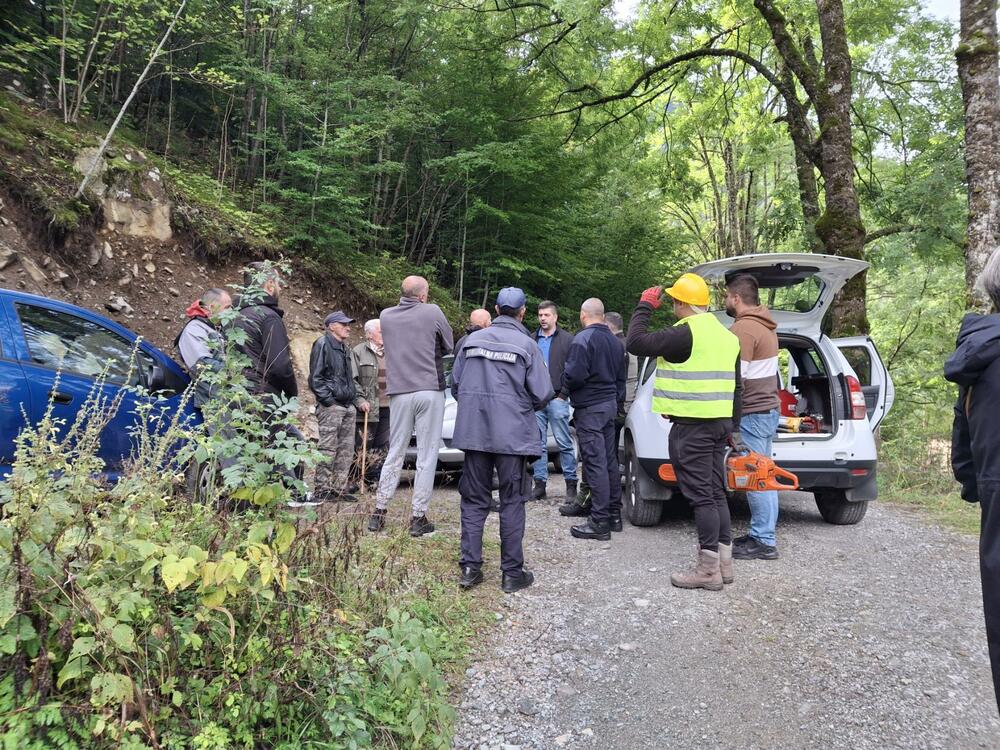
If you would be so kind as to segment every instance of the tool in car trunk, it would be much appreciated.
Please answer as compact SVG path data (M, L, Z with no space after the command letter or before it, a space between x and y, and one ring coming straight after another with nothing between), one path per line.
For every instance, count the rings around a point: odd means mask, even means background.
M731 453L726 460L726 476L728 488L733 491L763 491L767 490L786 491L798 489L799 485L796 475L777 466L772 459L752 451L744 454ZM664 463L659 467L658 474L663 481L671 483L678 482L672 463Z

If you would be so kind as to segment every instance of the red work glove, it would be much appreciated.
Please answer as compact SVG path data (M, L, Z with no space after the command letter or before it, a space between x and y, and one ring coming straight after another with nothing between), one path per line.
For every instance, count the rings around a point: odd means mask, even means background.
M657 309L660 307L662 298L662 286L657 286L646 289L642 294L640 300L642 302L648 303L653 309Z

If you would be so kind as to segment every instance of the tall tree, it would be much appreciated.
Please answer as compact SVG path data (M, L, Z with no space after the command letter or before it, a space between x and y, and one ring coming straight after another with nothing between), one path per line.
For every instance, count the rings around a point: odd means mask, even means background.
M956 55L964 105L965 123L965 157L969 207L965 254L966 279L970 306L986 308L988 301L975 283L987 260L1000 244L1000 67L998 63L997 0L962 0L960 18L960 42Z

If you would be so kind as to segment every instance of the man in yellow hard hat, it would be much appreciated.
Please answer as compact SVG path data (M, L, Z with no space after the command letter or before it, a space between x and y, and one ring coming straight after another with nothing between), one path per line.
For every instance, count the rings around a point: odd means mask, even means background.
M671 583L676 587L720 590L733 580L731 523L725 488L724 458L727 442L743 450L742 437L734 428L740 421L740 342L708 309L710 299L707 283L697 274L685 273L665 292L673 299L673 311L679 322L669 329L648 332L651 315L661 304L664 289L658 286L644 291L631 319L626 343L628 352L636 355L657 357L652 410L671 420L668 442L669 456L681 491L693 507L698 533L699 551L695 569L671 575Z

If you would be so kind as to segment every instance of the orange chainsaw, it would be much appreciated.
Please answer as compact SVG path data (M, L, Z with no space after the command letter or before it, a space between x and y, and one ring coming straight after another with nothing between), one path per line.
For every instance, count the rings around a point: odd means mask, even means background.
M773 460L758 453L750 451L746 453L731 453L726 460L726 476L728 489L732 491L764 491L768 490L787 491L798 489L799 485L796 475L777 466ZM658 468L658 476L665 482L677 484L677 480L673 465L665 462Z

